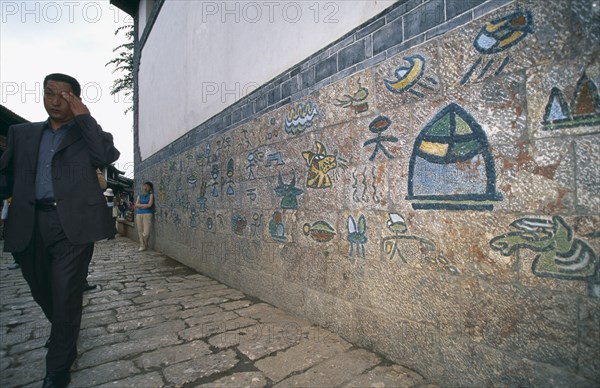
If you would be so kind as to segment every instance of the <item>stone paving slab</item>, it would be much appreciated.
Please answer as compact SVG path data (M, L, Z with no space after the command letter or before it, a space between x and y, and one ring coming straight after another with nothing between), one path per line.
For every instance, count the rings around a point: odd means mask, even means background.
M394 364L371 352L356 348L335 334L312 324L304 318L291 315L196 272L157 252L137 252L137 245L125 238L97 243L88 279L99 287L84 295L84 313L78 345L78 357L73 366L71 387L135 388L172 387L324 387L335 386L358 387L400 387L423 386L430 384L416 372ZM13 261L7 253L0 258L0 387L40 387L45 371L45 342L49 334L49 325L38 306L32 300L28 288L19 270L9 270L5 266Z
M268 384L265 378L260 372L240 372L220 379L216 381L209 383L198 385L195 387L216 388L247 387L252 388L257 388L264 387Z
M351 345L339 337L338 341L317 342L310 339L305 339L298 344L288 349L273 356L266 357L257 361L254 365L274 382L279 382L292 373L302 371L349 349Z
M226 350L221 352L217 352L200 358L186 361L165 368L163 373L168 383L178 386L196 381L201 378L224 372L233 368L239 361L239 359L233 350Z
M378 356L363 349L360 349L342 353L324 361L309 369L305 372L288 378L279 383L274 386L275 388L294 387L307 387L311 386L320 387L335 387L340 386L378 364L382 361Z
M162 348L151 352L142 354L136 361L136 364L142 368L147 370L158 367L163 367L207 355L212 353L208 345L203 341L195 341L193 342L189 342L182 345L178 345L166 348Z
M398 365L393 365L391 366L379 366L369 371L368 373L359 375L343 386L349 388L376 387L382 388L387 387L412 387L417 385L423 381L423 377L413 371Z
M140 370L134 366L133 361L124 360L106 363L94 368L88 368L73 373L72 376L73 383L70 385L74 388L85 388L89 386L93 386L121 379L129 376L138 374Z

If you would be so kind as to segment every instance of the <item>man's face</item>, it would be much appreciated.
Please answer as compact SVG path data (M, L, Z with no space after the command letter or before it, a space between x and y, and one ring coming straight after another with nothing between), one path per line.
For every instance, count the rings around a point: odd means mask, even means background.
M65 82L57 81L53 81L49 80L44 87L44 106L48 114L52 120L58 123L66 123L74 118L73 114L67 101L61 96L62 92L68 93L72 91L71 85Z

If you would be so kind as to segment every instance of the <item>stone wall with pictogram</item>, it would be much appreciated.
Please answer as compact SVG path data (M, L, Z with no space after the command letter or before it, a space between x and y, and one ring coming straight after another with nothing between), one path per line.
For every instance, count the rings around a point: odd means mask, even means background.
M304 316L359 345L366 346L445 385L571 385L592 386L600 383L600 18L591 0L554 1L424 1L402 1L330 47L327 55L307 59L283 77L297 81L297 91L287 98L263 104L282 82L264 85L239 103L136 166L136 181L153 181L156 189L156 249L206 274L272 304ZM352 50L358 50L356 62L342 68ZM324 75L336 55L338 68Z

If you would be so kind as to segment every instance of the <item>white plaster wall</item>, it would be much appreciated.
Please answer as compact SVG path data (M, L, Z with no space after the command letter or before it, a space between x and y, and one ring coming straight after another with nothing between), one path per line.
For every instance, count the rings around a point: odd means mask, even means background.
M359 1L165 1L142 50L139 72L139 144L143 160L252 91L368 20L393 4L397 0L369 0Z

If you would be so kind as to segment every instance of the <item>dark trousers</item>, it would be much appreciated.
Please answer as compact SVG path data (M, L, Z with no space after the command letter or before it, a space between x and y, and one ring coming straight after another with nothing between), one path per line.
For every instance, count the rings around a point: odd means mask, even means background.
M83 285L87 268L93 251L93 243L77 245L70 243L66 237L55 209L36 210L36 215L34 231L31 241L23 252L12 253L16 260L21 266L23 276L29 285L33 298L40 306L51 324L50 341L49 347L46 357L46 366L47 372L56 372L69 370L77 355L76 343L80 329L82 313L82 305Z

